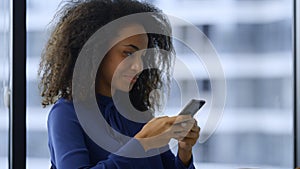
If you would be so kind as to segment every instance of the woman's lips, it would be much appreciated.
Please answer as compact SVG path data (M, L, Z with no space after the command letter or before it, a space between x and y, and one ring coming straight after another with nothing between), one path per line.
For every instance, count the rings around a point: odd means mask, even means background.
M136 82L137 78L137 76L133 75L124 75L123 77L130 82Z

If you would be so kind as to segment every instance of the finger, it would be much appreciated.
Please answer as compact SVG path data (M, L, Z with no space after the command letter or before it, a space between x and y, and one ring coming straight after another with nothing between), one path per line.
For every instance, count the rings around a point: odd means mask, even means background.
M177 127L175 127L172 131L168 132L170 133L170 137L177 139L181 139L185 137L186 137L189 132L189 131L185 129L180 126Z
M190 144L193 144L197 141L198 137L185 137L180 136L176 137L179 138L176 140Z
M194 121L192 120L190 120L185 122L179 123L177 123L173 125L175 130L178 129L182 130L189 131L194 127ZM181 127L178 127L179 126Z
M187 132L186 134L180 133L175 134L173 135L175 136L171 137L179 141L184 140L182 139L186 138Z
M186 127L187 125L187 123L185 122L183 122L179 124L183 127Z
M198 123L196 119L194 119L195 121L194 125L197 126L198 126Z
M196 133L192 134L189 133L186 137L180 138L181 139L177 141L180 141L185 142L193 144L195 144L199 137L199 134Z
M177 127L169 132L170 133L172 138L185 137L189 132L190 131L186 130L179 126L180 127Z
M184 122L187 122L194 119L190 116L192 115L179 115L177 116L170 117L173 118L171 119L175 121L172 123L176 124Z
M185 137L186 138L196 138L196 140L199 136L199 133L197 132L188 132Z
M201 128L198 126L193 126L191 130L193 132L200 132Z
M173 132L173 137L176 138L180 138L184 137L185 138L198 139L200 134L199 132L195 132L191 131L188 132L184 131L177 131Z
M168 116L162 116L158 117L152 119L157 119L168 118Z
M194 145L196 143L196 139L194 139L183 137L185 138L181 138L177 140L180 142L183 142L188 145Z
M193 119L180 123L176 123L179 124L183 127L186 127L188 125L192 127L194 126L196 121Z
M195 121L192 117L191 119L185 122L173 124L168 130L168 132L172 138L180 138L185 137L188 133L189 132L190 132L193 127L195 123ZM196 130L198 129L193 129Z
M179 133L174 137L177 138L178 140L191 139L195 141L199 138L200 134L199 132L193 132L191 131L189 132L184 135L181 133Z
M189 122L178 123L173 125L171 129L172 130L176 132L187 132L191 131L191 130L193 127L193 122L189 121Z

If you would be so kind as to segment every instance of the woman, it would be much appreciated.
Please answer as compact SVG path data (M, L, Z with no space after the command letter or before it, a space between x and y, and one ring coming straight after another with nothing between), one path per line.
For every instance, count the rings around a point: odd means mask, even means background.
M95 83L95 90L97 102L100 110L107 123L116 131L132 138L130 142L126 142L115 152L110 152L95 143L83 129L76 115L73 102L72 81L74 67L81 50L90 37L99 29L105 25L119 18L133 14L152 12L150 19L153 26L170 33L170 25L161 12L150 4L126 0L115 1L103 0L90 0L88 1L79 1L67 3L56 17L59 19L52 33L42 56L39 72L41 76L40 86L43 106L54 104L49 114L48 121L48 134L52 168L66 169L81 168L117 169L126 168L143 168L164 169L194 168L192 156L192 148L198 139L200 130L194 118L185 115L170 117L165 116L157 118L153 117L153 112L161 105L158 93L153 94L153 89L162 89L169 85L170 81L169 76L163 80L162 71L169 75L172 65L173 48L170 36L151 33L147 33L147 27L138 20L133 20L117 27L109 33L117 38L135 32L143 32L119 40L115 43L103 41L103 45L109 45L110 49L105 55L98 68ZM124 117L126 114L135 116L140 111L146 111L151 118L145 123L133 121ZM178 152L176 156L168 149L163 151L172 137L178 140ZM148 156L133 157L121 155L131 151L146 153L155 150L159 153ZM134 110L124 103L124 99L116 99L121 108L117 108L117 103L112 97L121 98L128 94ZM147 51L148 48L164 50L168 53L157 55ZM163 71L153 68L154 64L156 68L163 67ZM109 137L117 139L113 134ZM130 144L134 142L134 147Z

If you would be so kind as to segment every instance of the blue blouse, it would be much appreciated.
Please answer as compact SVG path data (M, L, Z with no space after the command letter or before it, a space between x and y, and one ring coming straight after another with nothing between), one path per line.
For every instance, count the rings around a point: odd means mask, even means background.
M48 143L50 151L52 169L77 169L81 168L88 169L86 168L97 169L194 169L193 161L191 158L191 162L188 167L184 165L178 156L176 156L169 150L154 156L142 158L132 158L120 156L114 153L111 153L102 148L90 139L81 126L77 118L72 101L61 98L55 103L50 112L48 118ZM131 137L138 133L145 124L131 121L120 114L115 107L112 98L100 95L97 95L97 99L99 108L107 122L110 126L120 133L125 134ZM143 150L141 144L136 139L132 139L122 147L121 147L119 151L134 151L137 149Z

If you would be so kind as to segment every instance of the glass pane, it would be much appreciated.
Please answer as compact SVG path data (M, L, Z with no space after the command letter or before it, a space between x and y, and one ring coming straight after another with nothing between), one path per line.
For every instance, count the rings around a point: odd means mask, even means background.
M176 0L170 1L152 0L150 1L168 13L183 18L192 23L204 32L212 42L218 53L226 75L227 87L227 98L223 116L218 128L211 138L203 144L197 143L194 149L194 157L196 168L210 169L225 168L292 168L293 160L293 124L292 106L293 101L292 84L292 51L291 46L292 0L275 0L271 1L263 0L259 1L253 0L244 1L238 0L216 0L210 1ZM47 144L46 122L48 109L42 109L37 88L38 83L36 77L40 55L48 35L45 30L46 26L50 21L59 3L59 0L46 2L37 0L27 0L27 7L27 53L27 137L28 154L27 159L28 168L49 168L49 156ZM207 74L195 74L201 97L211 101L211 82ZM182 43L175 41L178 57L186 59L189 64L194 53ZM199 40L195 38L191 32L191 28L185 25L180 25L174 28L174 32L182 34L185 39L197 44ZM175 110L181 94L178 90L178 86L174 85L169 104ZM193 92L190 88L192 80L182 78L178 82L186 95ZM207 109L203 109L196 117L202 127L206 122L201 118L207 115ZM187 64L188 67L194 70L200 68Z
M0 58L1 62L0 63L0 139L0 168L7 169L8 167L8 138L9 114L9 110L7 106L5 105L4 101L8 99L8 97L4 97L4 94L7 94L8 89L9 85L9 69L10 69L9 65L9 61L11 48L10 44L11 40L10 35L11 30L10 29L10 1L6 0L0 0L0 54Z
M51 1L47 2L38 0L27 0L27 168L31 169L35 169L50 168L50 160L48 147L47 142L47 135L46 124L49 108L42 108L40 102L41 100L39 95L38 86L37 72L42 51L45 44L48 36L47 31L47 26L50 22L60 2L59 0Z
M189 0L173 1L154 0L155 4L167 13L187 20L199 28L211 41L219 55L224 71L227 84L227 92L226 104L222 118L217 129L210 139L202 144L198 143L194 148L194 157L197 167L204 169L227 168L293 168L293 80L292 45L292 0L276 0L268 1L246 0L248 1L234 0L193 1ZM186 66L193 70L200 70L194 72L201 97L211 101L211 82L207 75L201 74L202 70L194 64L192 60L194 53L187 47L175 40L177 56L187 62ZM181 92L177 90L172 98L170 105L176 106L176 99L183 95L191 95L194 91L189 89L193 80L183 78L178 80L181 85ZM173 31L183 36L185 41L201 44L192 32L192 28L186 25L177 25ZM208 109L202 109L196 117L201 127L207 122L203 118L208 114Z

